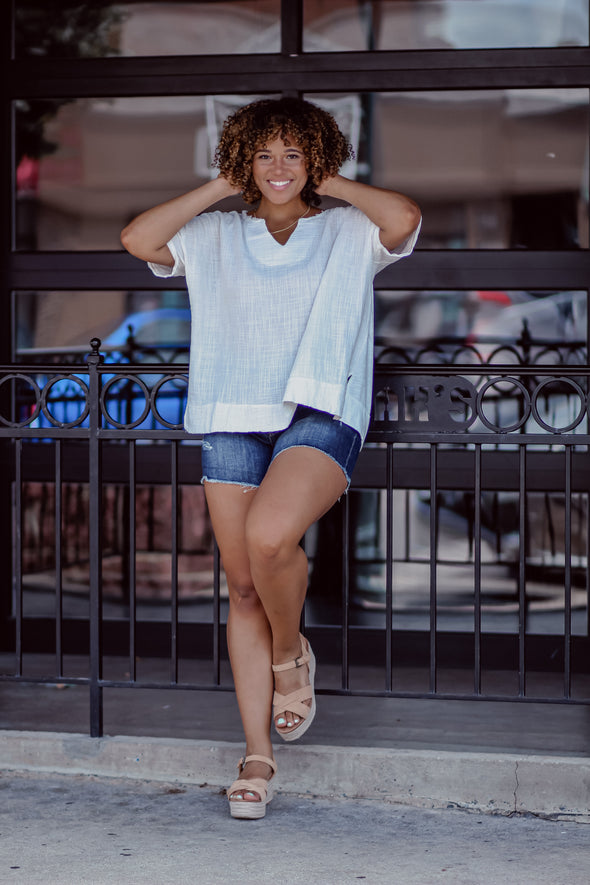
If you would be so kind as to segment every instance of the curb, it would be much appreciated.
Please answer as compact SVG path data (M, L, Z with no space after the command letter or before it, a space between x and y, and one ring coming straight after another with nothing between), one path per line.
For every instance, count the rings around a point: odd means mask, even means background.
M343 799L370 799L426 808L459 808L478 812L501 814L528 813L551 819L590 823L590 758L471 752L460 753L448 751L302 745L296 747L276 746L275 753L279 772L278 785L280 792ZM95 738L80 734L16 731L2 731L0 741L0 768L7 770L186 783L225 788L243 751L242 744L196 740L122 736Z

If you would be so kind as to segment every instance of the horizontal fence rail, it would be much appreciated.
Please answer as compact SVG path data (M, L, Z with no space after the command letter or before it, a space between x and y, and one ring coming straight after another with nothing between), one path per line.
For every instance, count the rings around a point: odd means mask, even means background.
M521 341L483 348L451 340L405 351L377 340L373 412L367 441L354 474L350 493L303 539L311 564L305 626L331 673L319 690L328 693L590 704L588 616L589 370L583 344ZM113 688L231 690L225 635L227 592L200 485L200 439L182 430L188 367L164 362L133 364L106 362L96 338L84 362L56 365L52 360L0 367L0 432L3 472L12 482L13 586L4 588L1 630L2 680L79 683L90 688L90 734L102 735L103 691Z

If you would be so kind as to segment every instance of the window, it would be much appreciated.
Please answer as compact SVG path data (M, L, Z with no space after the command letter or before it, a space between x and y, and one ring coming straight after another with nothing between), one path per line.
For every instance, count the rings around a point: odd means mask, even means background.
M334 52L350 50L465 49L588 46L588 0L385 0L375 3L333 0L305 0L305 17L304 45L305 51Z
M71 0L17 0L15 18L15 45L17 56L68 58L167 56L177 55L198 56L215 54L277 52L279 44L280 0L243 0L219 2L143 2L114 3L106 2L82 3Z
M357 93L336 96L308 93L310 100L324 103L336 116L356 149L357 161L344 173L386 188L403 188L417 200L425 213L420 248L503 249L588 249L588 89L530 89ZM17 127L17 247L28 250L88 250L119 249L119 231L136 213L198 185L217 173L211 164L222 118L250 96L156 96L81 99L72 101L15 102ZM243 207L239 198L225 202L225 208Z

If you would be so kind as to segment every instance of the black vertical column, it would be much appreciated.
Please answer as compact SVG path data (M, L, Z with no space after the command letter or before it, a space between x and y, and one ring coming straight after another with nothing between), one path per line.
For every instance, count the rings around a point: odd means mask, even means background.
M87 359L89 374L89 422L90 432L88 456L89 460L89 561L90 583L89 589L90 639L90 733L92 737L101 737L103 730L103 690L101 685L102 675L102 482L101 443L99 433L101 422L100 399L100 377L98 368L104 359L98 350L101 342L97 339L91 339L92 352Z
M8 66L12 57L13 33L13 2L7 2L0 5L0 133L10 133L10 137L0 138L0 365L11 363L11 332L13 327L12 304L8 271L12 240L12 220L13 216L12 185L13 173L12 150L13 140L11 103L7 91L9 76ZM5 529L0 534L0 562L12 563L12 532L5 527L12 526L11 507L12 460L11 453L13 442L4 438L0 442L0 523ZM11 569L4 567L0 581L0 652L8 647L12 631L10 626L12 599L12 580ZM12 385L8 383L0 386L0 413L8 418L12 412L10 400Z

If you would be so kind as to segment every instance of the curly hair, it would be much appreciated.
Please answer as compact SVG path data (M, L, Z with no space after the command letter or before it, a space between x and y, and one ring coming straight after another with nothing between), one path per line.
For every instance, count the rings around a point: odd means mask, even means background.
M252 176L252 163L255 152L279 136L293 139L304 152L308 176L308 180L301 193L302 199L309 204L317 205L321 200L314 190L327 177L335 175L346 160L353 156L352 147L346 140L332 115L318 106L304 100L295 98L258 100L236 111L225 121L213 163L232 185L241 189L244 201L250 204L260 200L261 194Z

